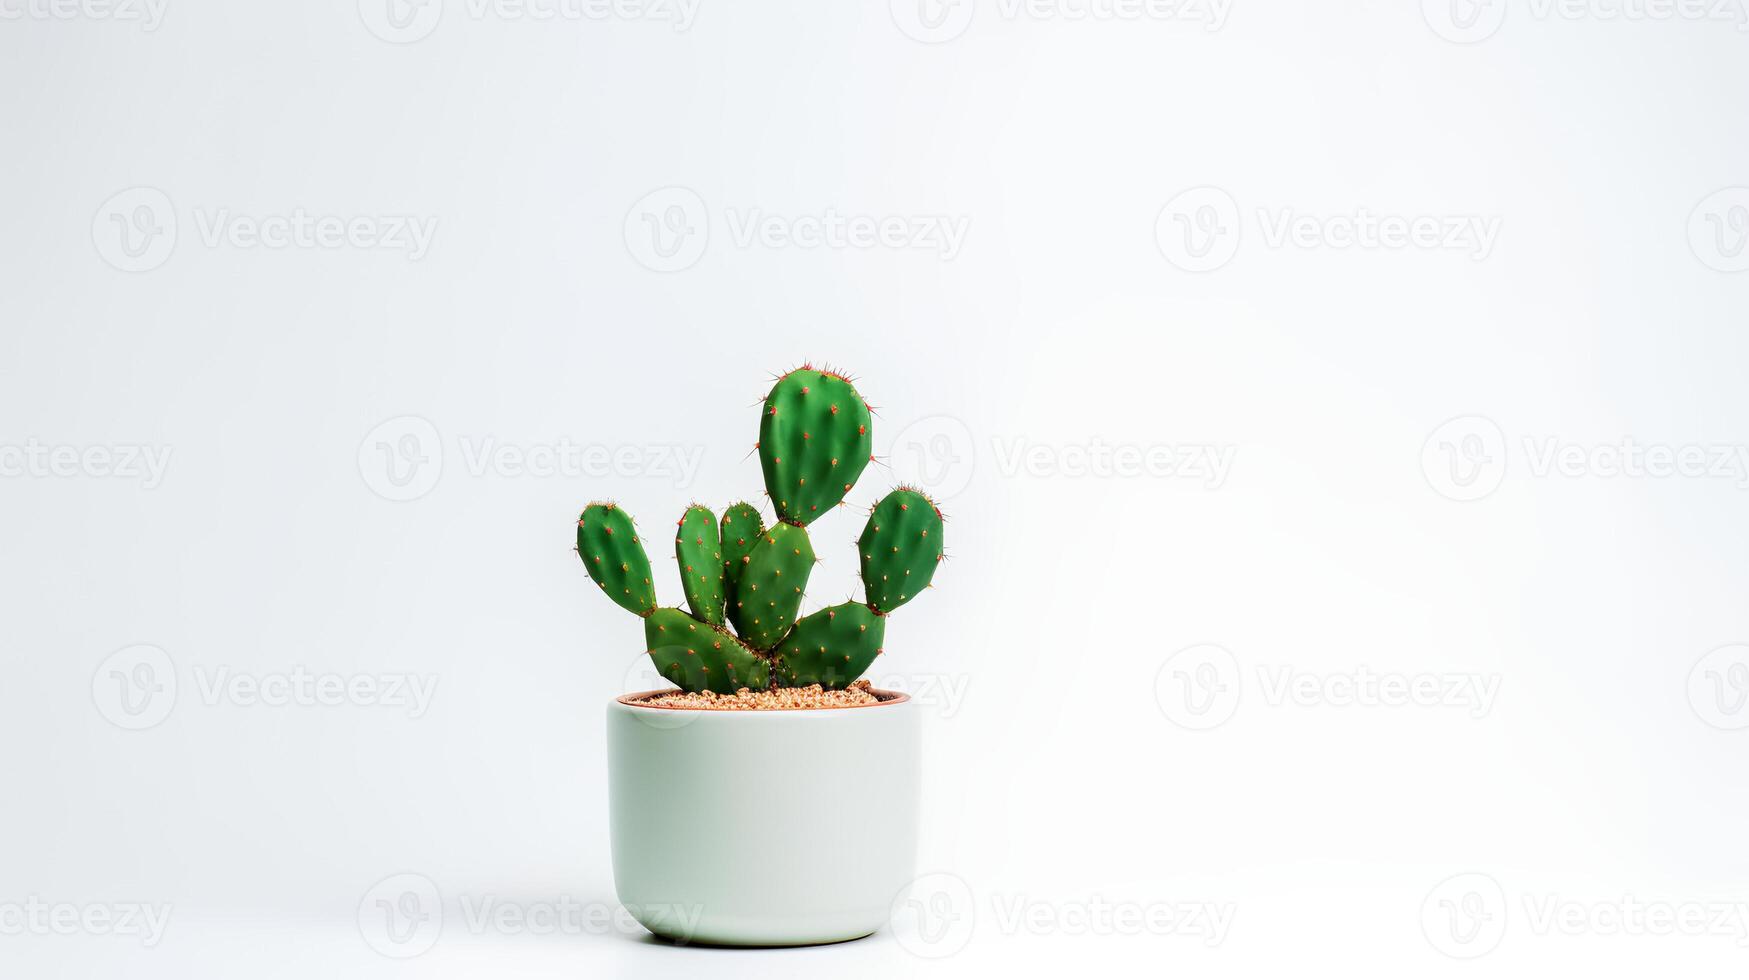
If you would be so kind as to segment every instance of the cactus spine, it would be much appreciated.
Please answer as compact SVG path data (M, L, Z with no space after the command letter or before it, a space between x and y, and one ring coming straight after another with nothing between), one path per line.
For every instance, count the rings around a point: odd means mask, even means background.
M874 505L858 543L864 599L825 608L798 619L816 557L806 526L842 502L871 458L870 410L847 376L806 365L779 378L763 403L758 451L767 491L778 518L769 528L755 506L742 501L726 508L719 523L708 508L694 503L677 523L675 554L689 611L658 607L648 558L630 515L612 503L591 503L577 520L577 550L591 579L617 604L645 618L645 648L661 675L685 690L726 692L779 685L841 688L856 680L882 651L888 615L928 587L942 558L942 518L936 505L918 490L901 486Z

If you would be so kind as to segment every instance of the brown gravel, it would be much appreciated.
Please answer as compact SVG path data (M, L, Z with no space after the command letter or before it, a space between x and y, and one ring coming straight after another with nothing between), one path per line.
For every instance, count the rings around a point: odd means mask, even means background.
M642 700L636 703L660 707L713 710L770 710L835 708L874 704L881 700L870 692L870 681L860 680L843 690L824 690L819 684L801 688L779 688L774 690L754 691L744 688L729 696L708 691L696 693L677 691L660 694Z

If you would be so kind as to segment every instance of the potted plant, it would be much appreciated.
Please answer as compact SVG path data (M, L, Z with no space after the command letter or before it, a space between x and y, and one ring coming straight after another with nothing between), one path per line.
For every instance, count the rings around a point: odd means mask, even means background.
M816 555L808 527L840 506L871 458L870 409L844 374L806 365L779 378L763 404L757 448L775 521L767 528L758 508L744 501L727 507L720 520L696 503L681 516L674 542L687 608L658 606L644 541L629 513L612 503L590 503L577 520L577 550L591 578L610 599L643 619L645 645L656 671L679 689L630 693L609 703L607 723L613 867L619 899L647 929L673 940L740 946L817 944L865 937L887 921L892 901L912 880L918 816L920 731L914 707L902 693L874 689L858 679L882 651L888 615L928 587L942 556L942 514L916 489L898 487L874 505L858 541L864 597L799 615Z

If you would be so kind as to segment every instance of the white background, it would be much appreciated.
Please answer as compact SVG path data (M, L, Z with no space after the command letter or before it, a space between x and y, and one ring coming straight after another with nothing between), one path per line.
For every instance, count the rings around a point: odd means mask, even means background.
M1245 976L1310 967L1387 977L1606 972L1734 976L1749 962L1745 835L1749 609L1745 604L1749 147L1740 107L1749 72L1742 10L1652 6L1372 2L1130 6L870 3L525 8L459 0L67 6L0 0L0 461L1 595L0 973L16 977L893 975ZM925 887L952 930L935 944L905 925L845 947L755 953L672 948L612 924L536 935L470 919L469 908L610 907L601 711L638 676L638 624L596 594L570 550L576 511L609 496L660 530L693 498L717 507L759 491L755 407L772 374L808 357L852 369L878 412L873 466L841 512L815 524L817 605L853 590L859 510L900 479L941 495L951 557L931 592L895 615L877 676L917 693L927 712ZM216 681L272 684L298 671L359 683L412 676L435 685L428 703L265 704ZM433 946L385 944L360 905L400 873L435 890L443 930ZM158 940L31 918L31 904L169 906ZM1097 904L1145 913L1214 907L1231 918L1217 937L1190 918L1124 935ZM903 245L810 238L828 216L889 223ZM1429 219L1434 239L1345 241L1363 211L1375 233ZM663 600L679 601L678 577L657 548ZM301 213L310 236L259 244Z

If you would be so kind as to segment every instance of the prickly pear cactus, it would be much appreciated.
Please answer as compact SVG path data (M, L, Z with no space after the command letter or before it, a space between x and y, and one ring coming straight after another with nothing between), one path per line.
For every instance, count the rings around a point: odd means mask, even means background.
M764 535L765 529L763 519L756 507L746 502L738 502L725 510L721 522L721 535L725 580L731 594L733 585L739 581L742 570L754 546Z
M630 515L612 502L588 504L577 521L577 550L589 575L611 599L624 608L641 616L647 616L657 608L649 561Z
M848 493L871 458L870 409L847 378L835 372L805 366L780 377L764 402L758 448L767 491L781 521L804 526L835 507Z
M679 522L675 542L676 556L688 605L694 617L716 626L724 625L724 565L715 515L708 508L695 504L687 509Z
M875 505L858 542L861 574L869 607L884 615L896 609L927 588L943 555L942 532L943 523L939 510L929 498L914 489L900 488L893 491Z
M843 502L870 459L869 409L846 376L806 365L781 377L765 400L760 425L759 455L767 489L779 521L767 529L757 508L744 502L729 506L719 524L707 507L691 505L679 521L674 545L689 614L679 608L658 608L649 561L630 515L612 503L591 503L577 520L577 550L591 578L619 605L645 618L645 647L661 675L686 690L725 693L783 685L842 688L858 678L882 651L887 615L927 588L943 555L941 514L923 493L902 486L875 504L858 543L865 600L844 602L797 619L816 557L806 526Z
M732 693L742 688L763 689L769 684L769 665L727 631L699 620L678 609L661 607L645 620L645 639L652 661L662 676L686 690Z
M861 603L847 602L820 610L801 619L777 649L776 675L781 685L794 687L819 684L827 688L841 688L860 677L882 650L886 620Z
M736 602L730 613L738 632L755 650L764 651L776 646L795 623L816 556L805 527L780 523L767 531L752 549L736 587Z

